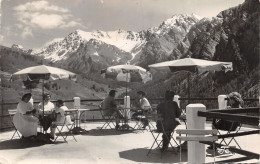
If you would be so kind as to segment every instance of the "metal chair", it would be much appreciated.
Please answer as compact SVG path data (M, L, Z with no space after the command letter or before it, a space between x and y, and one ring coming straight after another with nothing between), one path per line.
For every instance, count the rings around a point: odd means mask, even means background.
M137 110L138 113L139 114L133 117L133 116L132 114L131 120L135 121L135 126L132 128L138 130L143 130L145 129L141 127L143 127L143 120L146 119L145 114L144 116L144 111L140 110Z
M218 138L221 139L221 140L219 144L225 143L224 147L229 147L232 141L234 141L239 148L241 149L240 145L239 144L233 135L231 134L235 134L239 132L242 126L242 124L237 122L222 120L217 120L220 121L222 122L218 125L215 123L216 120L213 120L213 125L217 130L218 134ZM231 138L228 143L226 140L227 138ZM222 133L220 132L221 130L222 132Z
M108 126L111 130L112 129L116 126L114 122L115 120L115 119L114 115L104 115L103 109L100 107L99 110L100 108L100 112L103 120L104 118L105 122L100 129L106 129ZM112 123L112 127L111 125Z
M67 136L68 138L69 134L73 137L76 142L77 142L77 141L73 133L73 129L75 126L76 117L78 112L77 109L72 109L74 110L66 110L65 113L65 117L64 122L60 124L56 124L57 127L56 128L58 132L55 139L54 138L54 142L56 141L58 137L62 137L64 140L64 141L68 143L67 140ZM67 130L64 134L63 132L65 126L67 129Z
M11 139L12 140L15 136L16 134L19 138L20 140L22 135L21 134L21 137L18 131L14 125L13 120L13 118L17 111L17 109L8 109L9 116L12 124L15 130L15 131L12 136Z
M177 152L174 147L170 141L172 139L175 143L177 146L178 144L177 142L173 137L174 130L169 132L170 131L166 131L163 125L163 120L161 116L157 114L151 114L147 113L149 114L145 114L145 116L148 120L149 133L150 132L152 134L154 141L147 154L147 157L150 154L153 149L156 143L157 147L155 148L157 149L161 147L163 143L162 139L159 139L159 135L160 136L164 134L165 134L166 138L169 142L170 145L173 150L174 154L177 154ZM159 130L153 126L151 126L150 121L160 122L162 126L162 130ZM171 133L171 134L169 139L166 134L169 134L167 133ZM161 151L161 159L162 157L163 151Z

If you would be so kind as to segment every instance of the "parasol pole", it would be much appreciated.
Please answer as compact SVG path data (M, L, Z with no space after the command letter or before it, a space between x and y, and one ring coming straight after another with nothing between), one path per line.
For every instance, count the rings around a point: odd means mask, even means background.
M191 73L189 72L188 71L188 76L187 81L188 85L187 83L188 89L188 103L189 105L190 95L190 77Z
M43 78L42 91L42 102L43 116L43 127L45 123L44 114L44 80Z

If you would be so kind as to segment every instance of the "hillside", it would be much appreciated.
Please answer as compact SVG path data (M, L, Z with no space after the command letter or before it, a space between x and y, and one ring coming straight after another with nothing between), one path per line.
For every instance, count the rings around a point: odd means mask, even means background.
M22 81L18 80L19 81L10 81L11 74L21 69L32 66L35 66L43 63L49 65L43 60L35 56L32 56L23 52L14 50L10 48L1 46L0 48L1 66L1 87L0 98L5 102L15 102L19 101L23 93L32 92L34 96L35 101L40 101L42 93L42 83L36 85L36 88L30 90L25 88ZM45 83L45 92L51 93L53 99L67 99L71 100L73 97L77 96L83 98L104 98L108 89L107 85L101 84L94 81L90 79L83 78L79 75L77 78L77 82L66 80L49 81Z

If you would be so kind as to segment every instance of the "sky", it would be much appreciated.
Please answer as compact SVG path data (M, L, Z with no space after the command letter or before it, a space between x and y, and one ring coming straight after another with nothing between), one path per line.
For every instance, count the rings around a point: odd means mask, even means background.
M26 49L36 49L41 47L55 38L63 38L78 29L90 32L95 30L110 31L114 31L120 29L124 30L139 31L160 25L164 21L170 18L175 14L189 14L193 13L203 17L214 17L220 12L231 7L234 7L244 2L244 0L0 0L0 45L11 47L14 43L22 46Z

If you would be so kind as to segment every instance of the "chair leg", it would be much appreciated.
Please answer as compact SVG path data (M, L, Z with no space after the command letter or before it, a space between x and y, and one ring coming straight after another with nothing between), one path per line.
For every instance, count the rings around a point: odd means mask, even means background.
M15 131L12 136L11 141L14 137L16 133L21 140L21 135L20 137L18 130L16 128Z
M99 129L106 129L109 125L110 129L113 129L110 124L113 124L115 126L114 122L113 121L113 117L111 116L109 117L108 115L108 118L105 118L105 115L103 118L106 120L102 127Z
M58 125L56 129L58 130L58 133L55 139L54 138L54 143L56 141L59 136L61 136L64 140L67 144L68 143L66 139L62 133L62 130L64 126L60 129L58 127Z
M72 130L75 126L74 122L70 127L67 125L66 126L68 130L68 132L67 132L65 137L67 140L67 138L70 133L76 142L77 142L77 141L72 131Z
M154 144L157 143L157 149L160 145L157 141L157 140L160 135L160 133L157 133L159 134L155 137L153 133L152 134L152 135L154 139L154 141L147 154L147 156L148 156L153 148ZM160 143L161 143L161 142L160 141Z

